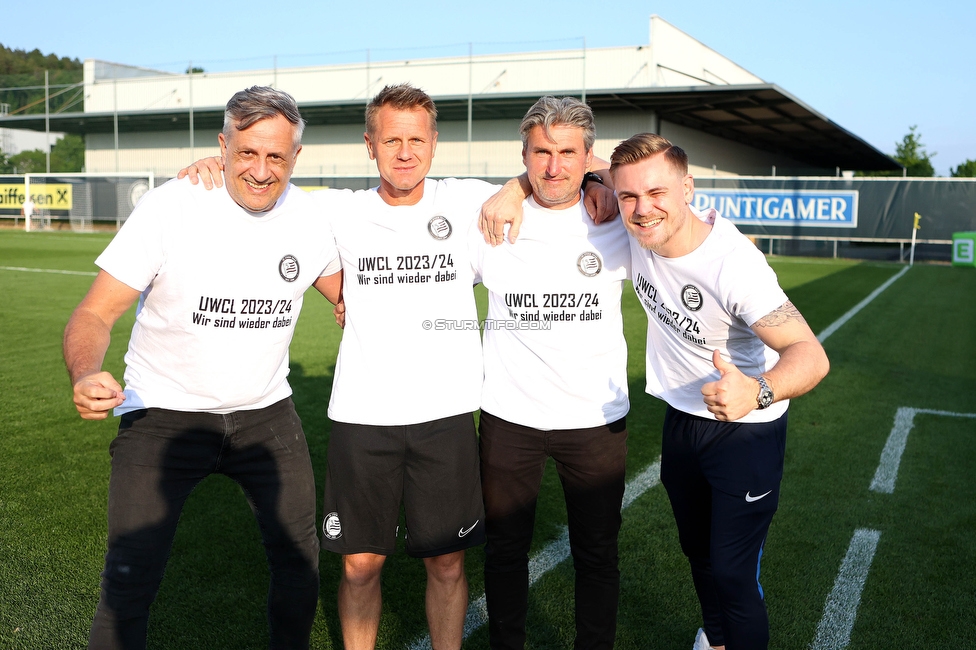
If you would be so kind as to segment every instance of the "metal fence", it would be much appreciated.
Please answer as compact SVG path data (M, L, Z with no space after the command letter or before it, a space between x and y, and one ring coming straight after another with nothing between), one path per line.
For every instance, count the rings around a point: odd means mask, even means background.
M753 239L761 250L772 255L831 257L905 262L911 257L914 214L922 214L921 229L916 234L914 260L950 262L952 254L952 231L976 231L976 179L841 179L829 178L723 177L695 179L699 197L714 197L716 189L739 192L734 196L752 203L747 217L743 209L732 212L727 195L718 206L727 208L740 230ZM168 180L146 172L115 174L32 174L25 176L0 176L0 222L23 228L21 208L29 189L41 227L82 231L120 228L144 192ZM770 219L772 199L781 210L788 198L800 207L806 192L820 193L808 200L835 201L836 218L817 225L813 206L807 220L784 220L781 213ZM378 185L377 176L322 176L294 176L291 182L307 190L321 188L366 189ZM833 195L851 198L851 212L842 214ZM484 180L500 185L509 179L485 176ZM830 217L829 202L823 214Z
M28 174L24 176L0 176L0 218L16 227L32 228L35 224L42 229L69 229L79 232L90 232L100 223L117 228L128 218L141 196L155 186L155 178L151 172L130 172L117 174L56 173L46 174ZM26 206L31 208L33 220L30 224L24 224Z

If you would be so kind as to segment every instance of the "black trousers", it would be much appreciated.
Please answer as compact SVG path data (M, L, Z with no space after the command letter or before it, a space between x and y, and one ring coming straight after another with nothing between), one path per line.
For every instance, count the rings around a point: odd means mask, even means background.
M226 475L240 484L257 518L271 571L267 613L270 626L270 648L307 648L318 597L318 541L315 528L315 486L305 437L291 398L262 409L218 414L149 409L124 414L110 450L112 457L108 510L108 550L102 575L101 594L90 634L89 649L145 649L150 605L157 595L184 502L200 481L214 472Z
M481 474L486 516L485 581L490 645L494 650L524 648L529 583L528 554L532 537L536 504L547 457L554 459L563 489L567 508L570 548L576 573L575 588L576 635L574 649L609 649L614 645L619 589L617 540L621 522L621 504L624 490L627 428L624 419L605 426L584 429L544 431L516 425L482 411L480 425Z
M728 650L762 650L768 647L768 619L759 572L766 534L777 507L785 454L787 414L770 423L720 422L687 414L668 406L665 417L662 450L661 478L669 496L678 529L681 546L690 563L695 587L702 609L705 631L711 645L725 645Z

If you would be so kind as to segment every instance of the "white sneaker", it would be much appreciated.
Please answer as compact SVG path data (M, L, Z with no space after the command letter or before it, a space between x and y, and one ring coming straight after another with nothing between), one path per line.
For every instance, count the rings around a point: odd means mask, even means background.
M695 640L694 645L692 650L710 650L711 646L703 629L699 627Z

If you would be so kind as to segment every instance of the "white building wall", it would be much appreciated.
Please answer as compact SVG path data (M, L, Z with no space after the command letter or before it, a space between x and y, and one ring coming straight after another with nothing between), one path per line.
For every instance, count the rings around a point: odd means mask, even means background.
M301 103L366 101L384 85L406 81L422 88L435 98L506 93L547 94L580 94L585 90L725 84L756 84L764 81L658 17L651 16L647 46L423 59L222 73L174 74L92 60L85 61L85 112L105 113L187 108L220 109L234 92L252 85L273 85L290 93ZM769 174L773 164L784 171L802 166L767 153L670 124L660 124L653 113L621 113L597 115L596 155L607 160L617 142L641 131L661 132L688 150L696 170L726 174ZM111 134L88 135L86 142L86 169L91 172L146 170L167 178L193 160L219 153L215 131L196 129L192 150L188 131L120 133L118 154ZM514 176L523 170L517 120L474 121L471 144L467 141L467 121L441 122L438 148L431 170L432 175ZM362 138L363 125L308 126L295 175L376 176L375 163L369 160Z
M810 166L785 157L720 138L665 121L660 122L650 113L597 114L597 136L593 153L608 162L614 147L622 140L640 132L657 132L688 151L693 175L697 176L724 175L770 175L774 165L778 175L830 175L833 171ZM433 176L474 176L509 177L522 173L521 144L518 134L519 119L475 122L469 151L466 121L440 122L438 144L431 171ZM359 125L311 126L306 129L295 174L299 176L335 176L376 177L375 162L370 160L363 139L363 127ZM200 158L219 154L216 131L196 130L193 150L190 150L188 132L120 133L119 170L153 171L160 178L174 176L179 169ZM93 172L116 172L116 159L113 134L88 135L86 154L87 170Z
M652 57L653 78L644 86L689 86L700 85L704 83L721 85L732 84L751 84L764 83L761 79L657 16L652 16L650 30L650 46Z
M15 155L21 152L38 149L45 152L64 136L64 133L56 132L47 133L22 129L14 129L0 128L0 151L9 156Z
M174 176L179 169L196 160L210 155L219 155L219 147L215 132L197 130L195 134L195 145L191 152L189 144L189 134L180 132L119 133L119 149L116 155L113 134L90 134L86 136L86 171L93 173L109 173L119 171L151 171L161 177Z
M662 121L659 134L686 151L689 157L690 174L697 176L726 175L748 175L767 176L772 174L772 169L775 165L777 175L833 175L836 170L822 168L799 162L783 155L761 150L721 138L666 121Z
M436 97L516 93L575 92L640 87L762 83L761 79L654 15L650 20L650 44L646 46L571 50L376 62L310 67L180 75L93 60L85 61L85 112L136 111L165 108L220 108L237 91L253 85L272 85L291 93L299 103L366 100L387 84L410 82Z

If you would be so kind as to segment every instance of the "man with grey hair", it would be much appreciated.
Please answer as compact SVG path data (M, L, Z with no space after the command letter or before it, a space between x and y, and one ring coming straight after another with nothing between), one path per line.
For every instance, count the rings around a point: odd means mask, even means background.
M629 407L626 365L627 357L620 306L624 280L629 276L630 258L627 234L619 221L596 226L583 207L580 190L584 180L601 181L591 170L595 132L592 109L575 98L542 97L526 114L521 124L522 155L533 194L523 202L523 219L518 242L491 247L476 238L475 274L490 292L484 339L485 374L480 425L481 475L486 517L485 584L491 648L524 648L529 585L528 562L536 503L547 458L554 459L567 505L570 545L575 572L576 649L610 649L614 644L619 584L617 541L624 484L627 430L625 420Z
M99 601L89 639L89 648L145 648L150 606L160 585L183 504L198 483L211 474L225 474L241 486L257 518L271 573L267 612L271 648L307 648L318 597L318 541L315 529L315 488L305 435L290 396L288 350L307 287L314 286L334 303L338 300L339 259L327 220L320 219L310 197L289 183L301 146L303 122L292 96L272 88L254 87L237 93L228 103L220 143L226 166L226 190L209 192L184 180L174 180L146 194L113 241L95 262L102 268L89 291L68 322L64 336L64 356L73 387L75 405L83 419L105 419L112 408L121 418L118 434L110 448L112 459L108 505L108 545ZM139 299L126 357L125 390L102 366L113 324Z
M336 367L328 415L332 419L324 500L323 548L344 556L337 600L344 644L348 650L375 647L382 609L381 572L387 556L395 551L401 502L404 510L407 554L423 559L427 573L426 608L433 649L461 647L469 591L464 570L465 550L484 543L484 525L477 438L472 416L483 396L480 336L477 328L440 329L435 323L474 323L478 317L471 289L474 279L467 238L482 203L499 188L474 179L428 179L437 141L436 107L428 94L408 83L384 87L367 105L365 141L369 156L376 161L381 183L371 190L352 193L333 190L314 193L330 220L345 271L344 298L349 310ZM204 184L221 182L218 162L209 158L186 169L193 180L202 166ZM511 181L507 193L519 214L532 186L522 178ZM361 390L379 377L389 386L378 409L375 395ZM418 260L411 273L389 273L388 259L399 266ZM350 201L342 211L330 206L345 194ZM613 194L596 185L587 189L589 195ZM574 190L579 194L581 175Z

